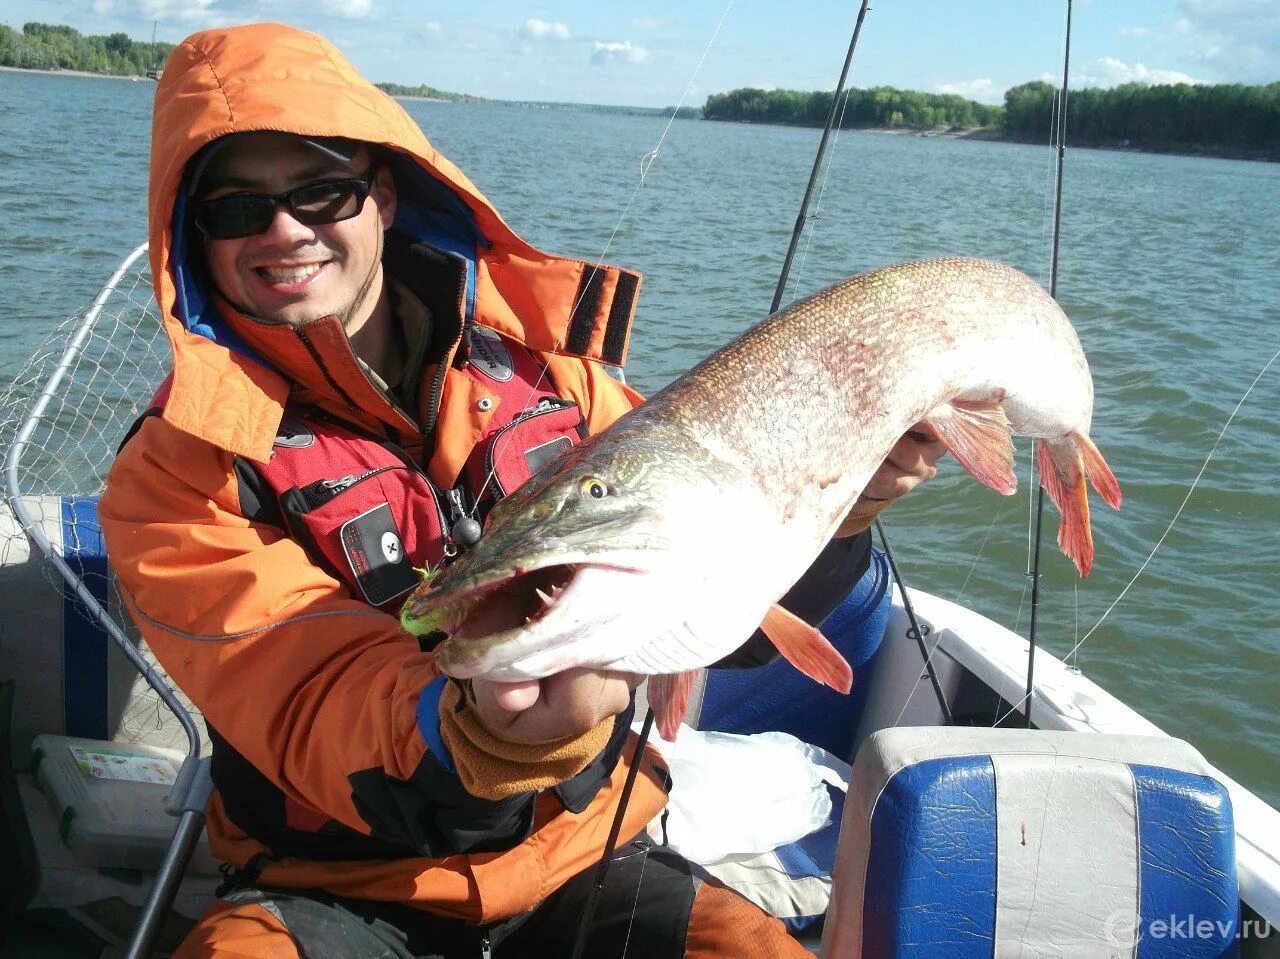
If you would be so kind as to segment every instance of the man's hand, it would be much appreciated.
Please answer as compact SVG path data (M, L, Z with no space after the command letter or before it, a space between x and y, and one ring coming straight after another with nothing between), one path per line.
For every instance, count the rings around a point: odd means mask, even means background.
M622 712L629 705L631 693L645 678L640 674L577 667L543 679L518 682L499 682L477 678L471 681L473 707L482 724L496 737L514 743L541 743L585 734L605 720Z
M946 453L946 447L936 436L932 428L922 422L914 426L899 440L863 492L862 500L880 501L897 499L937 474L937 461Z

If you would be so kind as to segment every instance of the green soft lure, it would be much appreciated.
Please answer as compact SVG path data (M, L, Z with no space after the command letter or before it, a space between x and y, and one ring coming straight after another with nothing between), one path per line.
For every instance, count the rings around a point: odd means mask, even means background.
M413 592L402 608L400 616L401 625L406 631L415 636L421 636L432 632L445 631L446 624L456 619L459 611L471 604L464 604L431 609L420 615L415 615L415 609L420 606L419 600L430 590L434 580L439 576L440 571L414 567L416 572L420 575L422 582Z

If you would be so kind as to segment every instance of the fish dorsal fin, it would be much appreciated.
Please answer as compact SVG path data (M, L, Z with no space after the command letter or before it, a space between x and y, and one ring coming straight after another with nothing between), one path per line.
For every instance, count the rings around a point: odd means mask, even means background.
M1005 495L1012 495L1017 489L1011 427L999 402L954 400L935 409L926 420L961 465L982 484Z
M818 682L847 694L852 686L852 670L840 652L815 628L776 603L770 608L761 625L761 629L789 662L803 673Z

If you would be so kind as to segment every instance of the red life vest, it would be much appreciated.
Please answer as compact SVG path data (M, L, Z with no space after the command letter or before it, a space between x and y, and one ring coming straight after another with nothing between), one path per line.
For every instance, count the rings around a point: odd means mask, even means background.
M461 520L482 519L497 500L514 490L558 454L578 443L585 434L585 422L578 405L555 394L542 366L530 351L474 324L467 332L469 346L463 371L497 396L497 406L453 489L442 492L428 478L423 467L393 442L357 429L320 410L287 406L268 464L252 464L252 471L275 494L286 529L318 563L371 605L386 608L421 582L415 568L435 568L470 543L456 534ZM161 407L168 391L166 382L151 405Z

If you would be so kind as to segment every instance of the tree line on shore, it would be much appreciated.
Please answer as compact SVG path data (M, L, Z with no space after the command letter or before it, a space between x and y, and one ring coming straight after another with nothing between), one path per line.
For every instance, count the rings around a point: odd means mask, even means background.
M469 103L482 103L489 102L486 98L467 94L463 94L445 91L426 85L409 86L395 83L376 83L377 87L392 96L403 97L417 97L454 102Z
M1280 157L1280 84L1150 85L1131 83L1108 89L1088 88L1069 92L1067 99L1068 144L1093 146L1127 146L1166 149L1186 148ZM887 87L850 89L841 124L843 128L908 127L989 128L1015 139L1048 140L1053 121L1057 88L1042 80L1015 86L1006 92L1004 106L982 104L954 95L930 94ZM703 119L713 120L815 126L825 125L834 93L744 88L710 96L702 110Z
M1003 114L1002 107L979 103L954 94L934 94L883 86L871 88L850 88L841 119L842 128L877 126L939 126L972 128L998 125ZM830 111L834 93L830 91L765 90L752 88L743 88L709 96L702 110L703 119L816 126L824 125Z
M1239 84L1195 85L1147 85L1131 83L1108 89L1090 88L1068 92L1066 114L1067 142L1085 145L1126 145L1165 148L1216 148L1280 156L1280 83L1251 86ZM1057 90L1050 83L1036 81L1011 88L1005 95L1003 130L1016 137L1046 139L1051 124Z
M1092 146L1128 146L1153 149L1183 149L1280 159L1280 83L1251 86L1239 84L1197 85L1149 85L1130 83L1108 89L1088 88L1070 92L1067 101L1068 144ZM840 119L843 128L876 127L987 129L1007 138L1041 141L1048 139L1055 111L1056 87L1036 80L1007 90L1003 106L981 103L960 96L883 87L851 88ZM27 22L20 31L0 23L0 66L50 70L65 69L116 75L143 75L162 66L174 44L136 41L125 34L83 35L67 25ZM676 115L683 118L808 126L823 126L832 106L833 92L742 88L709 96L703 108L681 107ZM382 83L377 85L394 96L417 96L468 103L486 102L484 98L444 91L432 87ZM595 108L637 113L639 108ZM673 107L660 111L640 110L671 115Z
M27 22L20 32L0 23L0 66L47 70L64 69L106 74L143 76L162 65L173 48L174 44L133 41L126 33L85 36L70 26Z

